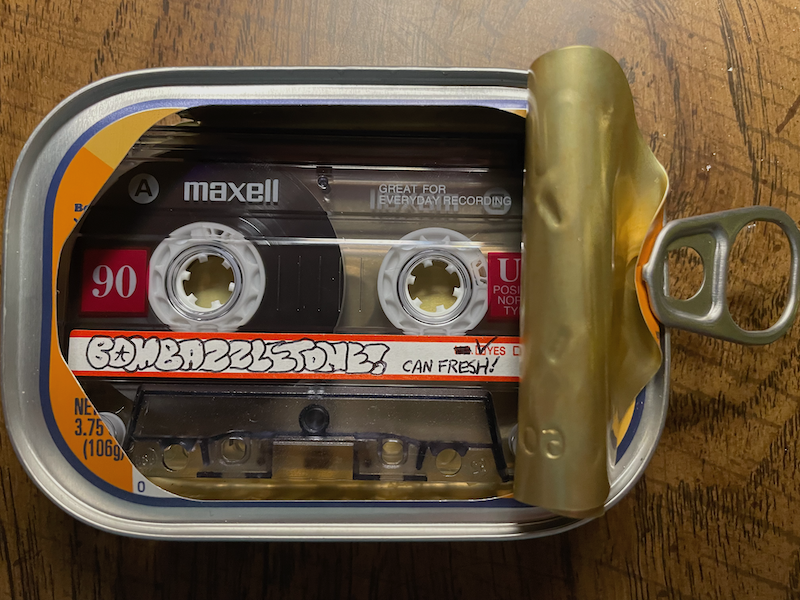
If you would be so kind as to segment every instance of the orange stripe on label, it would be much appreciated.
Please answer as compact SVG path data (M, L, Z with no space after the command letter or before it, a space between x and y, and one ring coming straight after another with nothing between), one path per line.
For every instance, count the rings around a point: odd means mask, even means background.
M289 341L305 339L334 342L339 341L396 342L444 343L462 344L520 344L520 338L515 336L447 336L344 334L270 334L235 332L223 332L217 333L199 332L163 331L88 330L74 330L69 337L74 338L94 337L99 335L110 336L133 336L178 339L253 339L258 338Z
M651 333L656 340L660 340L660 323L657 319L650 305L648 291L642 275L644 266L649 260L656 240L664 225L664 205L663 201L646 236L640 252L635 270L635 283L639 305L646 324Z
M86 143L85 148L114 169L120 163L127 153L131 146L141 135L145 131L159 120L175 113L177 109L168 108L145 111L133 114L101 130Z
M86 208L93 200L137 139L153 124L178 109L159 109L134 114L114 122L96 134L76 154L64 172L56 195L53 214L52 265L51 281L53 290L51 324L49 390L50 401L56 425L71 451L92 472L108 483L122 490L133 491L133 465L103 425L90 403L84 401L86 395L65 361L59 345L56 309L58 305L57 276L63 247Z
M123 371L79 371L75 370L73 375L81 377L101 376L106 377L166 378L190 379L232 379L236 380L249 379L308 380L378 380L383 384L393 381L467 381L474 382L481 379L474 376L443 375L427 375L421 374L405 375L378 376L367 374L310 373L272 373L263 375L246 373L227 373L223 374L202 372L172 372L168 373L148 372L140 372L133 374ZM492 382L519 382L519 377L500 376L491 378Z
M81 414L77 414L76 405L83 405L84 392L69 369L61 353L57 338L57 318L53 313L50 365L50 400L55 421L65 441L74 454L94 473L107 482L123 490L132 491L132 465L125 455L117 450L118 461L114 459L114 448L118 446L102 424L91 406ZM53 219L53 307L57 306L56 285L61 249L82 212L75 210L76 205L83 206L91 201L111 175L114 169L82 147L64 173L56 198ZM109 457L106 450L111 450Z

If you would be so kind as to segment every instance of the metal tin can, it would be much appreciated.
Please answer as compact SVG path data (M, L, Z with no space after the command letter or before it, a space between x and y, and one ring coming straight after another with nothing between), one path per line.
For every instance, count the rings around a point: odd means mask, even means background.
M66 512L89 524L114 533L151 538L188 539L308 539L325 540L412 539L501 539L535 537L559 533L584 523L504 497L441 500L411 499L291 500L195 499L164 491L132 466L113 470L125 461L106 436L101 454L64 437L63 423L74 421L85 427L88 407L72 372L67 367L59 344L58 275L61 247L85 209L83 202L72 201L64 178L87 177L70 184L104 190L105 179L122 156L97 134L117 124L116 135L135 129L134 138L164 116L199 107L393 107L413 112L415 107L478 107L525 115L529 103L526 71L447 69L187 68L134 72L106 79L81 90L63 102L40 124L24 147L11 180L6 213L4 265L2 381L6 424L19 459L38 487ZM610 492L604 508L612 507L636 484L653 454L665 422L669 374L669 337L665 331L660 339L663 358L660 370L633 402L630 419L608 465ZM315 171L317 185L324 194L328 176ZM113 435L115 424L106 418L102 425ZM81 171L69 171L78 159L85 161Z

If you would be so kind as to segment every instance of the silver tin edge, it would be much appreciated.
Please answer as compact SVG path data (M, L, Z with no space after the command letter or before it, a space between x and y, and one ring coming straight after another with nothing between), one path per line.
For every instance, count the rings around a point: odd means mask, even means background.
M10 182L5 224L3 285L2 360L0 364L6 421L12 443L28 474L44 493L70 514L91 525L118 534L165 539L335 539L346 540L393 539L433 540L526 538L569 530L583 523L550 515L541 509L495 508L482 507L453 509L443 522L442 508L392 507L313 508L305 507L269 509L269 519L254 520L247 510L221 512L203 502L195 508L181 509L181 516L203 516L175 521L175 509L160 510L116 498L96 488L72 468L51 439L41 413L39 390L39 349L41 334L42 258L45 181L49 183L62 156L90 122L99 120L98 104L132 94L142 100L161 90L163 96L180 97L183 86L215 90L216 86L291 87L314 88L327 95L333 86L354 86L361 90L372 84L387 101L402 90L403 96L425 100L414 93L418 87L446 89L448 97L475 98L476 87L515 88L516 96L526 87L525 71L452 69L337 69L284 67L231 69L219 68L163 69L133 72L102 80L68 97L40 123L22 150ZM636 436L647 436L646 445L640 446L633 464L616 480L606 507L614 505L638 480L655 449L666 414L666 386L668 370L668 343L665 339L665 361L659 374L651 383L654 392L647 401L656 414L642 418Z

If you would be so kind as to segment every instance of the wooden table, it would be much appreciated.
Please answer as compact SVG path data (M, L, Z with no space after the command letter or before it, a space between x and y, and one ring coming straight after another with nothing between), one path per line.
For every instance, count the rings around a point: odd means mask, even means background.
M17 460L3 428L0 433L0 598L329 598L338 597L403 598L447 597L474 598L783 598L800 596L800 499L798 395L800 332L796 326L788 337L767 348L743 348L681 332L673 336L671 408L663 438L643 481L608 515L570 533L549 539L501 543L401 543L365 544L163 543L126 539L96 531L68 517L32 485ZM798 0L541 0L393 1L319 0L312 2L132 0L0 1L0 141L0 187L6 189L17 154L37 123L65 96L100 77L143 67L190 65L369 65L525 67L548 49L573 44L597 44L617 57L629 77L643 134L671 176L668 215L677 217L754 204L775 205L800 218L800 9ZM771 292L786 287L786 245L774 231L759 225L736 244L736 273L730 289L735 312L745 324L763 324L777 316L781 303ZM694 262L681 256L674 264L685 274L677 290L687 293Z

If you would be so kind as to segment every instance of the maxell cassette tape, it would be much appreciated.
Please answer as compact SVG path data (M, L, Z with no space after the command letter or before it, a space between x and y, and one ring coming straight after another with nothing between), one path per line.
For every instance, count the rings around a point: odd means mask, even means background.
M478 119L471 107L413 109L413 117L398 107L353 110L349 107L206 108L181 112L185 125L151 128L129 152L67 240L70 260L62 260L58 287L65 290L60 348L96 410L117 428L117 437L137 471L162 488L195 498L308 500L333 498L436 499L491 497L511 491L507 437L515 422L518 331L523 140L517 115L495 111L481 118L481 131L468 131L462 123ZM454 152L452 160L437 158L445 147ZM350 133L355 123L378 129Z
M570 528L612 506L637 482L655 448L666 414L669 345L664 323L746 343L770 342L791 326L796 308L798 229L780 210L756 208L662 224L667 176L640 138L626 81L615 61L596 49L572 48L544 55L531 68L536 77L517 71L340 69L173 69L127 74L92 85L61 104L36 131L19 159L9 193L4 276L3 403L14 446L33 480L64 509L82 520L111 531L145 537L298 539L493 538L545 535ZM743 331L730 319L724 294L728 246L739 230L754 219L780 224L792 247L792 291L779 322L764 332ZM666 251L688 244L705 258L707 284L689 302L672 299L665 285Z

